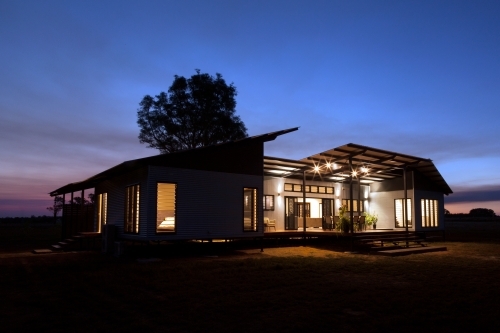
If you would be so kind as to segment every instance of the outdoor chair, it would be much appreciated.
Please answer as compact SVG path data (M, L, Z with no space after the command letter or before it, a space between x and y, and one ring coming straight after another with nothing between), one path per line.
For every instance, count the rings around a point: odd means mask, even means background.
M324 226L323 224L323 229L328 230L333 230L335 227L332 217L328 216L326 216L325 219Z
M358 222L359 226L359 230L362 231L366 230L365 216L360 216Z
M353 216L353 220L352 221L353 225L353 229L356 231L359 231L360 230L359 221L359 216Z
M268 222L267 226L270 231L270 228L274 228L275 232L276 230L276 226L275 228L276 222L276 220L274 219L269 219Z

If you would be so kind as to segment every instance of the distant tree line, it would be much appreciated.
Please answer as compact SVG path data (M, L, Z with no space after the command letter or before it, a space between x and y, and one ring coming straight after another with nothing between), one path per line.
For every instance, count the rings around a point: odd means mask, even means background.
M32 215L31 217L8 217L0 218L0 224L22 224L26 223L33 224L38 224L53 223L54 219L52 216L48 216L44 215L42 216L36 216Z
M446 209L445 210L445 215L448 216L458 216L479 217L495 217L497 216L495 212L491 209L483 208L475 208L470 210L468 214L462 213L453 214L451 213Z

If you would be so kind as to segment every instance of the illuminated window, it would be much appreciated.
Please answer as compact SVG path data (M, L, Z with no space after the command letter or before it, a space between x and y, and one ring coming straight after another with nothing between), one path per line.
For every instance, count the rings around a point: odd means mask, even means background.
M104 225L106 224L107 220L107 193L103 193L98 195L97 206L97 232L101 232Z
M176 222L176 191L177 185L172 183L157 183L157 203L156 226L156 230L158 233L169 232L175 232Z
M243 188L243 204L244 210L243 227L244 231L257 231L257 188Z
M438 227L438 202L437 200L425 199L421 199L422 219L422 227Z
M284 186L284 191L293 191L293 184L287 183L285 183Z
M403 206L404 199L395 199L395 227L400 228L402 228L406 227L405 223L404 222L404 204ZM412 227L412 223L411 204L411 199L407 199L407 221L408 227Z
M272 195L264 195L263 200L263 209L267 211L274 211L274 196Z
M294 184L293 187L293 191L296 192L302 192L302 185L298 184Z
M139 184L126 187L125 204L125 208L124 231L127 233L139 233L139 205L140 199L139 201L140 188Z
M365 202L365 200L361 200L360 202L361 204L358 208L358 201L359 200L355 199L353 201L354 212L364 212ZM342 201L342 205L347 207L346 211L349 212L351 211L350 202L352 200L348 199L343 199Z

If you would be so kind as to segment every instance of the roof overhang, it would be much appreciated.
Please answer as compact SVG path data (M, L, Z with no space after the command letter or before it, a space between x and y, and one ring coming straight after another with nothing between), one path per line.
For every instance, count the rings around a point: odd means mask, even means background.
M264 175L293 178L302 178L305 171L306 179L339 182L347 181L351 176L359 179L361 183L369 184L395 178L402 177L404 170L415 170L419 172L436 185L445 194L450 194L452 191L435 166L432 160L355 144L350 143L345 145L335 148L295 161L266 156L264 158Z
M112 177L145 167L149 165L158 165L167 166L176 160L182 160L187 155L206 156L211 154L215 151L219 151L228 147L236 147L239 149L244 149L250 145L263 143L274 140L279 136L298 130L298 127L287 129L263 134L223 143L215 145L186 150L168 154L161 154L139 159L126 161L111 168L82 181L68 184L49 193L51 196L55 196L87 189L93 188L99 183L108 178Z

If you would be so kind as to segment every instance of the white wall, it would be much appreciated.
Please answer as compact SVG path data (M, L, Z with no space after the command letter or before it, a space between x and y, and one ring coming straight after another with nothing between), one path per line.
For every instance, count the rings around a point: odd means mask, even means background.
M275 195L275 211L263 211L264 218L265 217L276 220L276 231L285 230L285 204L284 197L297 197L299 202L302 202L303 195L302 192L296 192L284 191L284 183L301 184L302 184L302 180L276 177L264 177L264 195ZM312 193L306 193L306 202L311 202L311 217L321 217L321 213L319 210L319 203L321 203L321 198L334 199L335 195L334 194ZM341 184L323 181L307 181L305 185L313 185L335 187L335 194L339 195L341 191ZM340 200L335 200L335 208L336 212L340 204Z
M395 228L395 210L394 203L395 199L404 199L404 192L402 189L401 191L379 192L371 192L369 199L369 212L372 214L377 214L378 216L377 229L392 229L399 230L402 228ZM408 190L407 198L411 199L412 209L412 228L408 228L413 231L415 227L415 204L413 198L413 190Z

